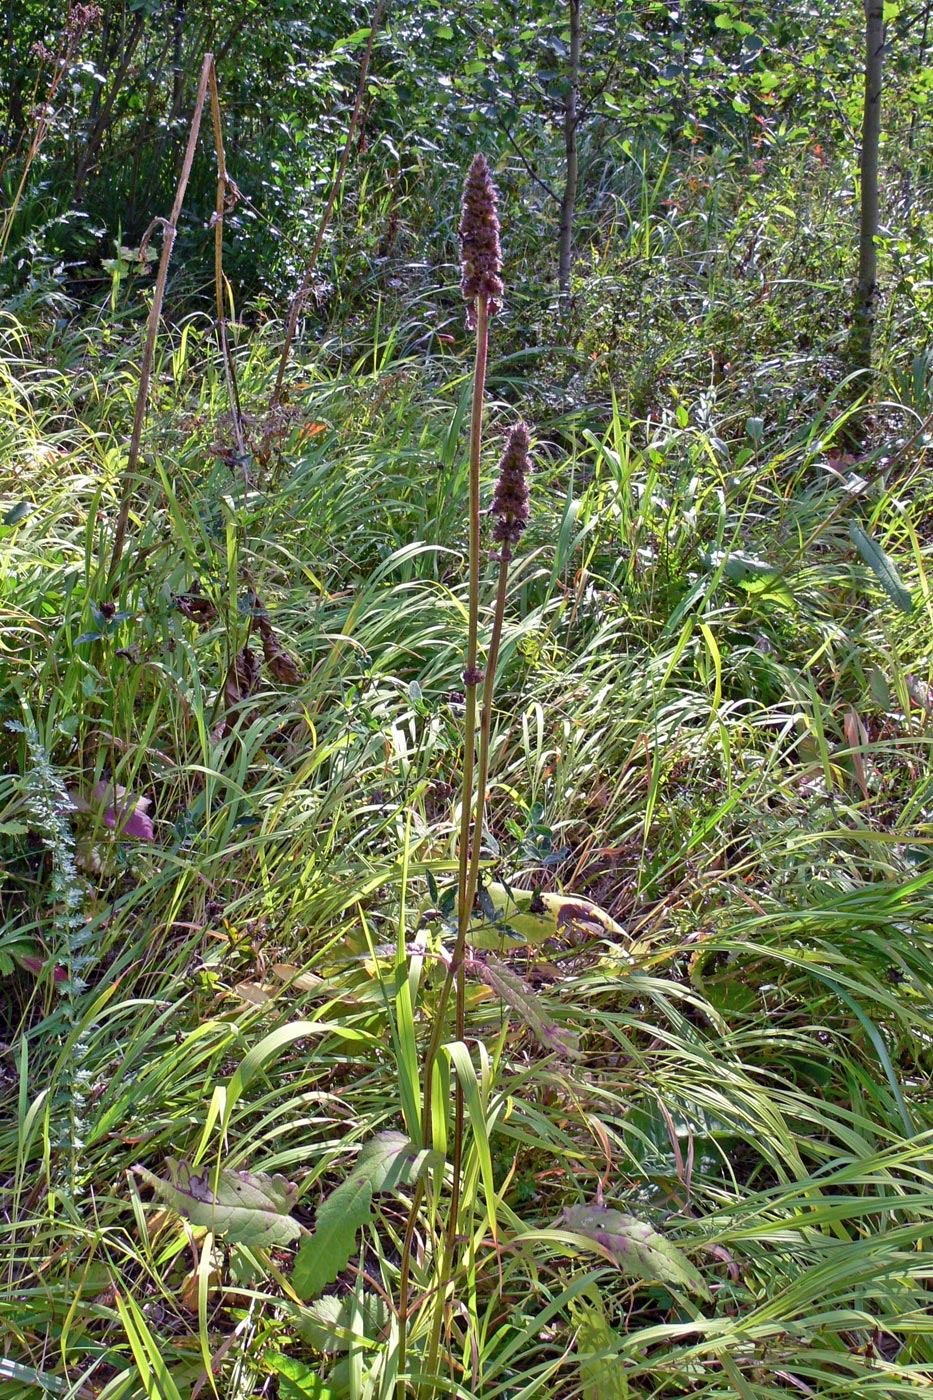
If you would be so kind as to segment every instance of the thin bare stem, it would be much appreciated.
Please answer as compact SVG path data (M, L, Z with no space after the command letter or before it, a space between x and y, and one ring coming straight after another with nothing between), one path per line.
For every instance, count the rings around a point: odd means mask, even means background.
M479 493L483 400L488 352L488 306L485 298L479 296L476 303L476 347L470 437L469 488L469 612L465 688L464 740L459 851L458 894L458 931L454 949L435 1016L425 1062L423 1122L425 1146L432 1146L431 1093L433 1070L444 1032L444 1020L452 989L459 976L462 981L462 965L471 912L465 903L468 879L471 821L473 814L473 780L475 765L475 743L478 641L480 529Z
M194 112L190 126L188 144L169 220L160 220L164 233L161 256L149 318L135 406L134 418L108 575L108 583L112 585L122 556L136 476L158 330L172 249L195 154L209 78L213 68L213 56L208 52L203 61Z
M246 452L235 367L231 356L226 326L226 281L223 271L223 224L229 201L232 208L240 194L227 174L216 70L212 65L209 78L211 106L217 162L217 184L215 208L213 219L215 242L215 294L218 340L221 351L238 456L241 463L245 463Z
M444 1034L446 1013L452 991L456 987L457 1040L463 1037L465 983L463 963L472 905L467 902L470 861L475 747L478 641L480 545L480 468L484 395L488 350L489 307L487 298L479 295L476 299L476 343L469 454L469 611L466 667L464 672L465 704L458 884L458 930L455 945L433 1021L432 1031L425 1059L423 1115L424 1146L433 1145L432 1094L434 1069ZM427 1353L427 1376L435 1374L447 1287L451 1275L460 1192L464 1111L462 1088L458 1080L455 1089L455 1111L452 1195L440 1267L437 1304L434 1309ZM473 841L479 845L481 825L473 825ZM481 798L477 797L477 816L482 821Z

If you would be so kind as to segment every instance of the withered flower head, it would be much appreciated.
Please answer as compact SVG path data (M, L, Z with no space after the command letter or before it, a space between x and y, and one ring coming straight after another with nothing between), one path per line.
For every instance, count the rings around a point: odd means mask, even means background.
M503 552L518 541L528 522L530 511L530 498L528 477L531 467L529 455L530 443L529 431L524 423L519 423L511 430L507 444L499 465L499 475L490 512L496 519L492 538L504 547Z
M74 4L69 11L66 22L66 31L69 39L80 39L88 29L96 25L103 12L101 6L94 4Z
M467 306L467 325L472 329L476 323L476 301L480 296L486 299L490 316L500 311L502 298L500 228L497 213L497 194L486 159L482 154L476 154L465 183L459 232L462 276L461 287Z

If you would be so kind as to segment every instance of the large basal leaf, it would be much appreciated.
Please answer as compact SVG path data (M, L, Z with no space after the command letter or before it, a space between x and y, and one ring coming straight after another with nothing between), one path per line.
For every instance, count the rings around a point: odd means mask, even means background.
M292 1282L300 1297L306 1300L316 1296L337 1277L346 1266L355 1249L357 1232L371 1219L372 1195L415 1180L424 1172L443 1161L439 1153L419 1149L403 1134L389 1130L370 1140L362 1149L357 1163L350 1176L324 1200L318 1210L313 1234L305 1238L296 1258Z
M275 1377L278 1400L338 1400L337 1392L321 1379L319 1375L303 1362L297 1359L281 1353L267 1351L264 1356L264 1362Z
M682 1252L649 1223L599 1204L565 1207L563 1214L565 1227L570 1231L599 1245L625 1273L645 1280L674 1285L708 1298L708 1290L701 1276Z
M913 597L902 581L893 563L885 552L855 521L850 524L851 537L863 561L872 569L884 590L899 609L907 614L913 612Z
M223 1170L215 1177L214 1171L206 1170L203 1176L197 1175L186 1162L168 1158L166 1162L167 1179L160 1178L139 1165L133 1169L170 1207L199 1227L208 1229L231 1243L268 1247L288 1244L302 1233L302 1227L289 1214L297 1199L297 1187L282 1176Z

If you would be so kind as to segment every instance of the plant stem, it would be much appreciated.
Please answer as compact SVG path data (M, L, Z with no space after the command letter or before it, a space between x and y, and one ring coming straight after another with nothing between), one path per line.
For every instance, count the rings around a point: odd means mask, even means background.
M476 683L470 679L475 676L478 650L480 523L479 494L483 401L488 353L488 307L485 297L477 299L476 347L470 437L469 486L469 609L465 691L464 739L459 852L458 893L458 928L456 942L435 1016L426 1057L423 1118L424 1147L432 1146L431 1093L433 1069L443 1036L445 1015L454 983L462 983L462 966L471 911L466 901L470 858L470 833L473 810L473 779L475 763ZM479 841L478 826L474 838Z
M480 572L480 468L485 380L487 367L489 309L486 297L476 298L476 345L469 448L469 604L467 654L464 674L465 702L458 883L458 920L456 941L437 1008L425 1060L422 1125L424 1146L433 1146L432 1093L434 1068L443 1038L446 1013L452 990L456 986L456 1039L463 1039L465 992L463 962L471 914L470 871L474 858L479 861L485 788L481 785L475 803L475 820L472 824L474 783ZM436 1371L447 1288L451 1277L459 1207L464 1113L462 1087L456 1082L452 1189L427 1355L426 1374L431 1377ZM403 1259L403 1270L407 1281L407 1259ZM471 824L474 844L471 850Z

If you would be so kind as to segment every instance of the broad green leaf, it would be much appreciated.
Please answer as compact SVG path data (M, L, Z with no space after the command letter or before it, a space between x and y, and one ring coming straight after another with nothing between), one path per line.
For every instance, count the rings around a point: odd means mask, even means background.
M309 1305L295 1324L303 1342L320 1352L335 1354L347 1352L353 1344L363 1339L374 1341L385 1334L390 1322L389 1309L385 1300L372 1292L362 1291L340 1297L333 1294L326 1294Z
M724 575L735 582L742 583L754 577L773 578L778 572L773 563L740 550L719 551L702 552L701 558L708 567L715 569L721 568Z
M624 1273L650 1281L655 1281L680 1287L705 1297L709 1297L707 1287L698 1272L682 1252L648 1222L598 1204L567 1207L563 1213L565 1225L569 1231L595 1243L614 1260Z
M394 1130L377 1135L362 1148L358 1162L348 1178L325 1199L318 1210L313 1234L305 1238L296 1258L293 1277L294 1286L300 1297L307 1299L317 1296L346 1266L355 1248L357 1233L370 1219L372 1195L415 1180L425 1171L437 1164L439 1154L429 1151L419 1151L409 1138Z
M296 1257L293 1275L293 1284L298 1295L304 1299L313 1298L336 1279L352 1255L358 1231L370 1220L373 1189L371 1181L354 1173L325 1199L318 1211L314 1233L304 1239Z
M4 515L2 521L2 526L12 526L18 524L30 514L35 508L29 501L19 501L8 510Z
M275 1378L279 1400L337 1400L336 1393L312 1370L303 1361L275 1352L266 1352L264 1361Z
M768 577L739 580L739 585L751 596L763 602L777 603L789 608L794 606L794 596L786 584L781 579L780 575L776 573Z
M870 697L873 703L880 708L885 710L891 707L892 699L890 686L884 673L879 667L874 666L869 674L868 688Z
M297 1199L297 1188L284 1177L223 1170L216 1176L210 1169L201 1176L196 1175L186 1162L166 1159L167 1181L139 1166L133 1170L173 1209L197 1226L209 1229L229 1242L257 1246L286 1245L301 1234L302 1227L289 1214Z
M851 537L862 559L874 572L884 590L899 609L907 614L913 612L913 599L910 592L903 583L893 563L885 552L855 521L850 524Z

